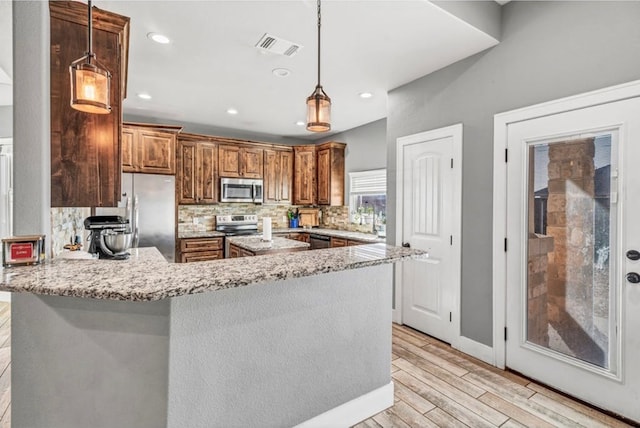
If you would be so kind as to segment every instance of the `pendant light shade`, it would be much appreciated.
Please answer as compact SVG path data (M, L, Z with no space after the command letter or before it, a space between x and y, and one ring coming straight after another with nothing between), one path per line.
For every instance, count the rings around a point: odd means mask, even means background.
M325 132L331 130L331 101L324 91L322 86L318 85L312 95L307 98L307 130L314 132Z
M324 91L320 82L320 74L321 40L320 36L321 24L321 0L317 0L318 22L317 26L318 32L318 82L314 91L307 99L307 125L306 129L313 132L325 132L331 130L331 100Z
M73 62L69 67L71 88L71 107L77 110L89 113L100 114L107 114L111 112L110 99L110 93L111 73L102 66L97 60L95 55L92 51L92 11L91 0L88 0L88 49L84 56Z

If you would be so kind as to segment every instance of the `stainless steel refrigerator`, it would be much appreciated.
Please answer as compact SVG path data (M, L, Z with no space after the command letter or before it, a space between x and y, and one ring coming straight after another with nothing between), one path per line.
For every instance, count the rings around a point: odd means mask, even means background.
M96 215L121 215L129 218L132 231L134 235L131 247L156 247L168 261L173 262L175 258L175 177L166 175L123 173L122 178L122 198L117 209L101 208L96 209Z

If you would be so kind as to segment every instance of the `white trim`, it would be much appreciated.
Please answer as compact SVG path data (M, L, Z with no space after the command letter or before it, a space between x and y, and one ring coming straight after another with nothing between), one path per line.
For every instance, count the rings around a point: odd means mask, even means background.
M494 349L491 347L486 345L463 336L460 336L457 342L456 346L451 346L460 351L472 356L485 362L492 365L494 364Z
M640 96L640 79L631 82L531 106L494 115L494 144L493 209L493 281L493 333L494 365L500 368L505 368L506 347L503 336L506 323L506 254L504 250L504 240L506 236L507 209L506 204L507 166L505 162L505 150L508 144L507 135L509 124L584 108L591 107Z
M333 427L337 428L348 427L355 425L364 420L392 406L394 402L394 388L393 381L381 387L354 399L295 426L295 428L320 428Z
M453 238L452 254L454 255L452 262L452 271L455 275L455 281L458 285L456 292L452 321L454 333L451 339L451 346L456 347L461 337L460 317L461 305L461 243L462 239L461 228L462 193L462 165L463 123L453 125L398 138L396 142L396 245L401 245L403 241L403 200L402 196L404 184L403 173L404 169L403 160L403 149L407 145L450 137L453 138L454 179L453 186L454 192L458 197L454 199L453 218L453 228L452 232ZM395 278L396 293L396 308L394 308L394 321L402 324L402 300L397 300L402 298L402 285L400 280L401 276L398 268Z
M0 302L11 302L11 292L0 291Z

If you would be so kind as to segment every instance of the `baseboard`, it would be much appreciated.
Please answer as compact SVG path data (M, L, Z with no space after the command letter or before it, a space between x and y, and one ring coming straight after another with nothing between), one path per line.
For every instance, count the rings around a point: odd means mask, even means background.
M392 406L394 402L394 388L393 381L386 385L354 399L293 427L296 428L321 428L332 427L339 428L352 426Z
M11 302L11 292L0 292L0 302Z
M402 325L402 318L400 310L396 309L392 309L392 322L397 324Z
M460 336L456 341L454 348L455 348L467 354L483 361L489 364L495 365L494 356L495 358L493 347L488 346L472 340L466 337Z

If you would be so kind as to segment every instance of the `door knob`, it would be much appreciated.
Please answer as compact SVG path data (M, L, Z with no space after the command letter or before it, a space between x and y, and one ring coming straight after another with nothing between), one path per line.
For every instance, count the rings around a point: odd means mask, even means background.
M633 283L635 284L640 283L640 274L639 274L635 272L629 272L631 273L627 273L626 278L628 282Z
M640 252L636 250L630 250L626 252L626 257L631 260L635 261L640 260Z
M402 247L409 248L410 248L410 243L408 242L403 242L402 245Z

